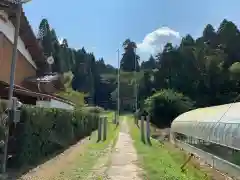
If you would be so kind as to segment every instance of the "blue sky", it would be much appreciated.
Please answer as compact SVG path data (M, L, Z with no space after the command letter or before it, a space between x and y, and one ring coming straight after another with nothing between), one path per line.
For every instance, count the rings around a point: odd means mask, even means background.
M181 37L188 33L195 37L201 35L202 31L206 24L210 23L218 28L219 23L225 18L239 25L240 21L240 0L234 0L229 1L223 0L202 0L200 1L186 0L100 0L34 0L24 6L24 10L34 30L37 31L38 26L42 18L47 18L52 28L54 28L59 38L67 38L68 42L71 47L80 48L83 46L89 51L93 52L97 58L103 57L106 62L116 66L117 62L116 50L121 47L122 42L128 37L139 44L138 52L143 60L147 60L150 53L154 53L160 49L167 41L177 43Z

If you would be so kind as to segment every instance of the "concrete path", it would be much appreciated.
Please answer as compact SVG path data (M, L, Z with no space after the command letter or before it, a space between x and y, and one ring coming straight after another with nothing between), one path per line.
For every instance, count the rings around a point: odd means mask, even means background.
M109 179L116 180L142 180L139 176L140 172L141 172L140 168L138 168L136 164L137 160L137 154L135 148L134 148L132 139L129 133L128 125L125 119L124 119L120 125L120 131L117 143L116 144L114 152L112 154L110 167L107 172L107 176Z

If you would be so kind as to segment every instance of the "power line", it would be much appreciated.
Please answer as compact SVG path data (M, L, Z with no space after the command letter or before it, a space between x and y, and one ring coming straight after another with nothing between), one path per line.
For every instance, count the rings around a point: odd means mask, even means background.
M232 103L231 102L228 108L222 115L216 123L215 122L212 128L215 128L216 126L222 119L231 108L234 103L237 103L235 102L239 99L240 95L240 93L234 100ZM210 131L210 133L211 133L211 132ZM209 133L209 135L210 135L210 134Z

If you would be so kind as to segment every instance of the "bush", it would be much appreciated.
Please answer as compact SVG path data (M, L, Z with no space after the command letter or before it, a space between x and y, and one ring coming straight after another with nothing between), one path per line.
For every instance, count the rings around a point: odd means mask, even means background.
M180 93L174 91L169 89L163 89L152 96L145 100L144 106L144 110L148 112L151 117L151 122L161 128L170 127L172 121L179 115L194 108L194 102L189 98Z
M75 104L77 106L75 107L80 107L84 106L85 102L84 104L84 100L85 94L84 94L80 92L75 91L70 88L67 87L65 90L66 91L62 91L58 93L57 94L57 95Z
M88 113L81 110L70 111L66 110L58 109L52 109L42 108L30 106L24 106L21 112L21 122L18 124L16 134L14 135L16 138L16 148L17 146L16 156L14 160L14 164L22 165L25 164L35 164L45 157L50 155L58 151L66 148L70 145L74 143L82 138L91 134L91 132L97 128L97 125L99 116L93 113Z
M5 131L6 114L7 105L8 105L6 100L1 100L0 98L0 141L3 140L4 140L5 134L4 130Z
M104 111L105 110L101 107L100 107L96 106L98 107L92 106L86 106L82 108L83 110L89 113L100 113Z

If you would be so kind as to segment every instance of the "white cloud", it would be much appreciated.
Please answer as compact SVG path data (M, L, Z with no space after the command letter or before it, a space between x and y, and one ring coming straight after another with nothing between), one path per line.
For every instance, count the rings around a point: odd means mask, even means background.
M58 40L61 45L62 43L64 39L65 38L59 37L58 36Z
M147 60L151 54L155 55L158 52L162 50L165 44L169 42L175 45L179 43L181 38L180 34L176 31L171 29L168 27L161 27L146 35L141 43L137 43L137 52L140 56L141 57L141 61L143 60Z

